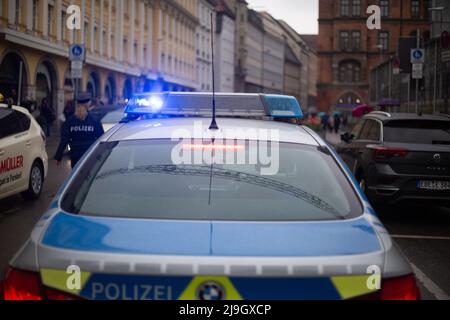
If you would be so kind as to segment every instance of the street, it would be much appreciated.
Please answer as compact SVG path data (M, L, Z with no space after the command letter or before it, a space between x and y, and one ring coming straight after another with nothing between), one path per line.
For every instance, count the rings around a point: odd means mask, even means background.
M391 234L411 263L415 272L420 285L423 299L449 299L450 287L450 209L435 207L402 207L391 211L381 213L381 218ZM66 157L58 168L53 161L49 161L49 172L41 198L35 202L26 202L19 196L14 196L0 201L0 280L3 279L4 273L9 261L26 240L35 223L45 211L63 181L70 171L70 163ZM50 159L54 153L58 142L57 137L54 136L48 140L47 149ZM336 140L336 137L326 137L330 139Z

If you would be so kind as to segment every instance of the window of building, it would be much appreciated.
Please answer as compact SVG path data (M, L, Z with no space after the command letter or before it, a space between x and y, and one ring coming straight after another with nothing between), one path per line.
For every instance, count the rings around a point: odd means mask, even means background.
M20 0L16 0L15 5L15 18L16 24L19 24L20 22L21 17L20 12L21 11L20 8L21 7Z
M339 64L339 82L346 83L355 83L360 82L361 78L360 76L361 72L361 68L359 63L355 61L345 61Z
M341 0L340 4L340 8L341 16L348 16L349 14L349 0Z
M66 21L66 12L67 11L63 10L61 12L61 24L60 37L63 42L65 39Z
M349 49L349 32L347 31L340 31L340 49L344 51L345 51Z
M414 18L419 18L420 16L420 1L418 0L412 0L411 3L411 17Z
M53 5L50 5L49 3L48 8L47 27L49 37L53 32Z
M94 26L93 35L93 39L92 44L93 42L92 52L95 52L97 43L98 27L96 26Z
M361 15L361 0L353 0L352 5L352 16L354 16L356 17Z
M380 0L380 4L381 14L382 17L389 17L390 8L389 0Z
M85 22L84 25L84 38L83 40L85 44L89 43L87 42L88 36L88 22Z
M381 45L381 49L384 51L387 51L389 48L389 33L386 31L380 31L379 34L379 45Z
M38 1L40 0L33 0L32 14L33 20L33 29L36 30L37 30L38 18L37 10L38 6Z
M351 35L352 41L352 50L357 51L361 50L360 49L361 35L360 31L352 31L352 37Z

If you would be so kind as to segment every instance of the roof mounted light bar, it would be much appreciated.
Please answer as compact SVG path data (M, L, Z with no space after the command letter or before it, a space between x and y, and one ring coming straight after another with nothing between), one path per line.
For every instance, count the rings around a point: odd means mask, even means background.
M281 118L303 118L303 113L299 104L295 97L281 95L236 93L215 93L216 107L216 113L218 117L268 117ZM164 93L149 93L137 94L129 101L125 111L128 115L148 115L187 116L200 116L211 117L211 105L212 93L172 92Z

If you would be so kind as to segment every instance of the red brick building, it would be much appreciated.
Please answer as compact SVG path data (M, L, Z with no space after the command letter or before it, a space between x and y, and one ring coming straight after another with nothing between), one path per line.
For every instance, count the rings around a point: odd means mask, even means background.
M430 23L428 18L430 1L424 0L319 0L319 36L318 53L319 57L318 68L318 109L324 111L332 109L350 110L357 105L369 102L369 80L370 70L396 53L399 37L406 37L415 36L417 28L421 30L421 34L425 37L429 36ZM368 5L377 4L381 10L381 30L369 30L366 23L369 16L366 12Z

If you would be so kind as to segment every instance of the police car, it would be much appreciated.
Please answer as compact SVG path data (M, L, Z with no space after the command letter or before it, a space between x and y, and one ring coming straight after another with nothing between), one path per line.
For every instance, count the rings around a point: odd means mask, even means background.
M48 159L45 147L45 136L40 126L26 109L18 106L9 106L5 104L0 104L0 199L2 199L15 194L20 193L27 199L37 199L41 194L45 177L47 172Z
M219 94L215 96L215 117L211 118L211 93L167 93L139 95L131 99L126 111L127 117L103 136L80 161L32 232L30 238L12 260L4 282L4 297L10 299L189 300L256 300L279 299L293 300L390 299L419 299L419 291L410 265L396 246L343 162L322 139L307 127L290 123L303 116L296 98L274 95L250 94Z

